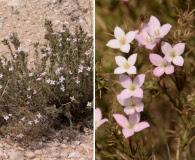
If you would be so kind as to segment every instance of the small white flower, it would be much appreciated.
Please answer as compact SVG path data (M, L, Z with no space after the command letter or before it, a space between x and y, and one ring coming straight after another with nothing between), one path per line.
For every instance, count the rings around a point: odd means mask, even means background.
M60 67L55 70L55 74L58 75L60 74L62 69L64 68Z
M81 63L84 63L86 61L82 60L81 59Z
M36 124L39 122L36 118L34 121L35 125Z
M31 125L32 125L32 121L29 121L28 124Z
M50 83L51 85L55 85L55 80L51 80Z
M126 34L125 33L121 28L117 26L118 27L115 27L114 31L114 35L116 39L113 39L109 41L106 45L107 46L115 49L119 49L123 52L128 53L130 49L130 44L128 43L131 43L135 37L135 31L131 31Z
M29 73L29 77L32 77L34 74L33 73Z
M37 116L39 118L39 120L42 116L39 112Z
M72 75L72 71L68 71L70 75Z
M51 79L50 78L46 80L46 83L50 84L51 83Z
M90 107L92 107L92 102L87 102L87 106Z
M60 89L64 92L65 91L65 87L63 86L62 85Z
M35 80L39 81L43 78L40 77Z
M37 92L35 89L33 92L34 96Z
M46 75L47 73L48 72L43 72L43 74L42 72L40 76L42 76L42 77Z
M3 74L0 74L0 80L3 76Z
M85 54L86 55L88 56L90 53L91 52L86 51Z
M81 82L77 79L75 82L78 84Z
M25 121L25 117L23 117L22 119L21 117L21 121Z
M73 95L71 98L70 96L71 101L74 101L75 99Z
M13 116L11 115L13 114L8 114L9 117Z
M13 71L13 67L11 66L9 69L9 71Z
M29 87L26 89L29 91L32 89Z
M3 116L6 121L9 119L9 116Z
M0 89L4 88L2 86L2 85L0 85Z
M64 83L63 82L65 79L62 75L59 79L60 83Z
M91 67L87 67L86 70L90 71L91 69Z
M115 60L119 67L117 67L114 71L115 74L121 74L127 72L129 74L135 74L137 73L136 69L135 65L134 67L137 58L137 54L132 54L127 60L125 57L121 56L117 56L116 55Z
M21 133L16 136L19 138L23 138L24 136L25 135Z

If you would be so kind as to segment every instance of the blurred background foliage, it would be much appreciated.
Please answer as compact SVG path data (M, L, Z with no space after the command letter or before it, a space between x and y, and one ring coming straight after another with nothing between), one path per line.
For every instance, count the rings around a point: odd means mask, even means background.
M95 7L95 42L96 48L95 52L96 70L96 106L102 110L104 118L108 118L109 122L100 127L96 132L96 159L141 159L166 160L173 159L182 160L186 159L193 160L195 156L195 79L195 53L194 49L195 43L194 29L195 23L194 19L195 1L171 0L131 0L127 1L113 0L96 0ZM156 16L162 24L169 23L172 25L171 31L162 39L173 45L182 42L187 44L183 56L185 60L184 67L176 67L174 73L170 76L164 76L162 81L154 77L152 73L153 68L149 60L149 54L151 51L144 48L145 47L137 48L137 42L132 41L130 53L138 53L138 58L136 64L138 70L138 74L142 73L146 73L146 80L144 86L144 97L143 101L145 105L141 120L146 120L150 123L151 127L133 136L134 150L130 150L128 146L128 140L123 138L120 128L113 119L112 115L115 113L123 113L123 107L117 102L116 95L120 93L122 89L121 85L117 81L119 76L112 73L116 67L115 56L123 54L118 50L111 49L105 45L113 36L114 27L119 26L126 32L133 30L138 30L141 22L140 15L143 15L145 19L144 22L147 23L151 15ZM152 53L158 53L155 49Z

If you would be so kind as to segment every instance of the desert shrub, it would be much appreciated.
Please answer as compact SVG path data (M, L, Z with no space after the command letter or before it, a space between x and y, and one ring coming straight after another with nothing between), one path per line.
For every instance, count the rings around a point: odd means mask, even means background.
M80 122L88 127L92 127L92 122L93 112L92 108L93 92L93 60L92 36L84 31L81 26L74 22L70 25L64 24L61 31L56 31L53 29L51 21L46 20L45 24L46 30L45 38L46 42L43 46L38 43L34 44L35 48L34 61L32 61L32 54L22 49L21 43L16 34L12 33L7 38L2 41L9 49L10 56L2 56L0 63L0 132L4 135L8 135L21 139L28 140L43 135L51 128L58 128L65 125L73 128L74 123Z

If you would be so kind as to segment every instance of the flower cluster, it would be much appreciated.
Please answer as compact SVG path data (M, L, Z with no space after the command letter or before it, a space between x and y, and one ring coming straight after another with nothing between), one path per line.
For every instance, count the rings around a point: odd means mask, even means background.
M130 43L135 39L138 43L138 47L143 46L147 49L153 50L155 46L160 46L162 51L163 57L155 53L150 53L149 58L152 64L156 67L153 72L154 75L158 77L164 74L172 74L174 71L174 65L183 66L184 60L181 55L184 51L185 47L185 43L179 43L172 46L168 43L160 40L170 31L172 26L169 24L165 24L161 26L160 22L155 16L151 16L148 23L142 23L139 30L131 31L126 34L121 28L117 26L114 30L114 35L116 39L111 40L105 45L115 49L119 49L125 53L129 53L131 48ZM145 74L138 74L136 77L135 74L137 74L137 69L135 65L137 58L137 53L135 53L130 55L127 59L122 56L116 56L115 59L116 63L118 66L114 71L115 74L119 74L119 81L124 89L117 97L118 102L125 107L124 111L128 118L121 114L113 114L113 116L119 125L123 128L122 132L125 138L132 136L136 132L138 132L150 126L148 122L140 122L140 114L144 109L144 103L142 102L143 94L142 86L145 80ZM98 122L96 128L106 121L108 120L106 119L101 120L101 115L99 109L97 109L96 114ZM173 64L172 66L171 61Z

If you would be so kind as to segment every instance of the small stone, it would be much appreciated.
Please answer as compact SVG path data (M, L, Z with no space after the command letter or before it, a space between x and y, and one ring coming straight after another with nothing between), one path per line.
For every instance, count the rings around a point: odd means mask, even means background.
M36 150L33 152L37 155L41 155L43 153L42 150Z
M43 142L41 141L37 143L36 148L36 149L40 149L43 148Z
M67 157L70 158L79 158L80 157L80 153L78 152L74 152L70 153L71 154Z
M13 151L9 152L9 159L12 160L24 160L24 154L22 152L18 151Z
M60 156L63 157L68 157L68 153L66 149L62 149L64 150L61 150Z
M68 146L67 145L62 143L60 146L63 148L67 148Z
M31 151L26 151L25 154L26 157L31 159L35 158L36 155Z
M82 141L73 141L72 144L78 146L81 142Z
M60 158L60 152L59 151L55 151L52 153L52 157L56 158Z
M72 145L71 148L75 149L77 147L74 145Z
M89 146L85 144L81 144L79 145L83 147L81 148L88 149L86 150L90 149L90 146Z
M67 140L65 139L61 142L65 144L66 142L67 144Z

